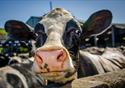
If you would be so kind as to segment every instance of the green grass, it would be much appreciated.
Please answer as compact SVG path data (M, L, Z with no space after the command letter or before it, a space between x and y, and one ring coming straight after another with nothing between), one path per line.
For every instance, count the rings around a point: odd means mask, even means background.
M28 51L28 48L20 47L20 52L25 53L29 52Z
M1 46L0 49L0 53L2 53L3 48Z
M8 33L2 28L0 28L0 35L6 35Z
M19 49L21 50L18 52L23 53L28 53L29 52L28 48L20 47ZM2 52L8 48L7 46L6 48L0 47L0 53L4 53ZM11 48L9 51L11 52Z
M0 40L5 40L6 38L7 32L2 28L0 28Z

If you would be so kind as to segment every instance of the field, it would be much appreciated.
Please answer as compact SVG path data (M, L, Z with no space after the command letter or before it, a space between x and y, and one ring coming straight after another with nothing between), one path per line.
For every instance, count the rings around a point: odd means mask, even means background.
M0 53L2 53L2 49L4 48L0 47Z
M0 28L0 40L5 40L6 38L7 32L2 28Z
M8 33L2 28L0 28L0 35L6 35Z

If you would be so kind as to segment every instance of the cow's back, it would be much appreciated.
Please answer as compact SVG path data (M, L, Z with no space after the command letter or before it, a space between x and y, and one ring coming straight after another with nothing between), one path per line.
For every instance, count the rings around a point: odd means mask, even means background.
M79 51L80 55L80 60L79 67L80 65L79 74L80 74L79 77L84 76L88 76L98 74L112 71L116 71L120 69L125 68L125 57L122 52L119 48L100 48L90 47L92 48L88 48L83 51L84 50L81 50Z

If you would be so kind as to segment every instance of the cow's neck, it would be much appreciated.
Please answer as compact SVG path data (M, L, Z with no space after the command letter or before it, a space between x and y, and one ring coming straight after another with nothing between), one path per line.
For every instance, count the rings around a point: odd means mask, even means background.
M89 76L95 75L99 73L98 72L96 68L93 64L92 61L86 58L83 58L80 54L79 57L79 65L77 73L78 74L78 78Z

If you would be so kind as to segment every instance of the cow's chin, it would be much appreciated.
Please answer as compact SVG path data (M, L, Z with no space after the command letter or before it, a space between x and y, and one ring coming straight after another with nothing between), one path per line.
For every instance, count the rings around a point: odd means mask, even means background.
M62 84L64 84L77 78L77 71L76 73L75 69L71 69L63 71L59 71L55 72L57 71L53 72L40 72L40 67L39 69L38 65L34 64L33 68L32 69L35 73L41 75L41 77L42 77L46 80L57 83Z
M77 73L75 72L71 73L67 72L50 72L48 73L40 73L43 78L52 82L63 84L64 84L77 78Z

